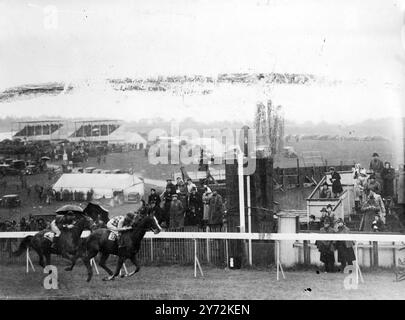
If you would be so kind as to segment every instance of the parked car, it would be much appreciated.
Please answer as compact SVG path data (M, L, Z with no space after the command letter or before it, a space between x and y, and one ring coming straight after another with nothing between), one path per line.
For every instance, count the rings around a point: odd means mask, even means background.
M12 208L21 206L21 201L19 197L19 195L13 194L9 195L4 195L1 199L1 206L5 208Z

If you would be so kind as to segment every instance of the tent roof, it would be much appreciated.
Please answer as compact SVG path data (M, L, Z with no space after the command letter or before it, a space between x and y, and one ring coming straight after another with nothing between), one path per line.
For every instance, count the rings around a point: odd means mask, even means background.
M143 183L143 181L137 177L133 175L127 174L109 174L75 173L70 173L68 174L63 174L59 179L53 186L54 190L71 188L82 189L125 189L130 187L134 185Z
M141 135L136 132L127 131L125 127L126 126L122 126L113 132L112 132L108 140L112 142L116 141L125 143L129 143L133 144L137 143L141 143L145 145L147 144L147 141Z

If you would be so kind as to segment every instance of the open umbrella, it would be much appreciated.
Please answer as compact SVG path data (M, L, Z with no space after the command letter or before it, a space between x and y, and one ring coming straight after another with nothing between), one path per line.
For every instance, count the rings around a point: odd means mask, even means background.
M75 213L83 213L83 209L80 206L76 205L65 205L56 210L57 215L58 214L63 214L63 215L71 211Z
M50 157L44 156L40 158L42 159L40 160L47 161L51 160Z

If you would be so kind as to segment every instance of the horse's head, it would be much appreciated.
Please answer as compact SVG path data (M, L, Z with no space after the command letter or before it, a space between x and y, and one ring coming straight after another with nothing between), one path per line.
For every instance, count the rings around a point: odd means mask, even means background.
M148 215L143 217L142 216L141 220L136 221L137 219L133 222L133 227L136 228L141 228L147 231L151 230L152 231L156 234L160 233L162 230L155 216L150 216Z

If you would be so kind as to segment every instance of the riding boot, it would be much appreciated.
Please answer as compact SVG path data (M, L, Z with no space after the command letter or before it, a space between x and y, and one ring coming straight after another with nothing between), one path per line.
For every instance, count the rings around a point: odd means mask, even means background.
M51 247L52 250L57 251L57 246L59 239L60 238L55 236L53 239L53 241Z

